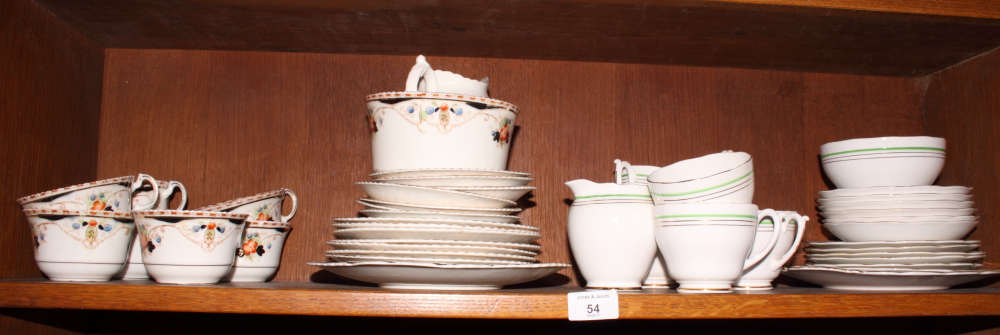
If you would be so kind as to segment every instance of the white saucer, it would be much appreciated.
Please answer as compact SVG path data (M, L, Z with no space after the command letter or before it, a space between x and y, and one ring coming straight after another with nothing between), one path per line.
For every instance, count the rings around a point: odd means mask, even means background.
M530 186L495 187L492 186L461 186L457 187L438 187L439 189L470 193L494 197L515 201L531 191L536 189L536 187Z
M913 246L891 247L846 248L831 248L809 247L804 249L807 253L811 254L848 253L890 252L957 252L968 251L979 247L978 243L974 244L951 245L931 246Z
M368 262L350 263L330 263L310 262L309 265L317 266L335 274L351 279L378 284L381 288L398 289L441 290L488 290L499 289L505 285L517 284L542 278L572 265L559 263L548 263L517 265L440 265L409 263Z
M978 255L954 256L918 257L859 257L855 258L833 257L808 257L809 262L820 264L913 264L944 263L966 263L979 260L983 258L983 254Z
M334 218L333 221L339 224L351 224L374 223L407 223L430 224L462 226L514 229L521 229L538 231L540 228L518 224L502 223L486 221L427 218ZM349 226L335 226L333 227L342 228L353 228ZM362 226L353 226L359 228Z
M971 215L975 212L975 208L957 209L944 209L927 208L923 209L891 209L869 210L856 210L833 212L819 212L820 215L827 219L867 218L898 216L966 216Z
M530 243L542 237L539 233L525 230L513 230L489 228L479 228L467 227L462 228L419 229L367 228L340 229L333 232L334 236L343 239L407 239L477 241L515 243Z
M928 246L940 246L975 245L977 248L982 242L978 240L923 240L921 241L876 241L856 242L834 241L823 241L805 242L812 247L833 249L836 248L860 248L883 247L905 247Z
M825 191L819 191L819 195L823 198L850 197L878 195L915 194L969 194L973 188L958 186L889 186L887 187L849 188L838 189Z
M388 178L402 178L425 177L450 176L494 176L517 177L531 177L530 173L501 170L478 169L460 168L440 168L436 169L430 168L425 169L413 169L386 171L368 175L373 179Z
M976 202L970 201L887 201L885 202L866 202L824 205L818 206L818 209L823 212L851 211L860 210L902 209L958 209L973 208Z
M859 270L868 269L882 269L887 268L898 269L921 270L963 270L976 269L982 267L982 264L972 263L922 263L920 264L814 264L813 267L824 267L846 269L855 269Z
M529 264L534 262L514 261L501 260L493 259L451 259L429 258L407 257L371 256L346 255L333 253L327 253L327 258L340 262L401 262L414 263L437 264L470 264L493 265Z
M489 260L500 261L535 262L535 258L530 256L525 256L506 254L445 251L427 251L405 250L381 250L359 249L339 249L326 251L326 255L353 256L363 256L390 257L434 259L439 259L447 262L454 259L464 260Z
M338 250L389 250L412 251L449 252L483 253L492 254L501 254L527 256L533 257L538 255L536 251L532 251L510 248L506 248L486 246L462 245L426 244L412 244L382 243L362 242L368 240L334 240L326 243Z
M364 228L383 228L406 229L439 229L443 228L447 229L454 228L488 228L516 230L531 231L540 231L535 227L513 224L488 223L484 225L469 225L438 223L419 223L407 222L403 223L387 222L346 222L344 223L337 223L331 224L334 228L341 229Z
M931 272L874 272L813 267L793 267L783 269L782 273L791 277L823 286L823 288L849 290L880 290L893 291L916 290L940 290L994 276L1000 275L1000 271L984 270L951 271Z
M359 212L366 216L376 218L426 218L447 219L470 220L485 221L503 223L513 223L519 221L521 218L517 216L509 215L479 214L459 213L455 213L431 211L414 211L386 210L366 209Z
M385 183L359 182L355 184L362 188L371 199L415 205L467 207L478 208L504 208L518 205L515 201L493 197L463 192L445 190L427 187Z
M419 211L433 211L450 213L473 214L506 215L512 214L521 211L521 208L478 208L456 207L432 206L416 205L383 201L372 199L359 199L357 202L370 208L384 210Z
M827 205L853 203L868 202L884 202L907 201L970 201L973 195L963 194L897 194L895 195L874 195L868 196L846 197L822 198L815 200L821 205Z
M428 177L398 178L381 178L373 180L376 182L390 183L407 185L431 187L464 187L479 186L484 187L488 186L495 187L519 187L524 186L534 180L533 178L523 177L493 176L483 176L450 176Z
M409 244L430 246L431 245L454 246L471 246L480 247L503 248L524 250L531 251L538 251L542 248L535 244L495 242L455 240L437 240L415 239L352 239L350 240L333 240L326 242L331 245L340 244L352 244L363 243L386 244Z
M875 252L853 253L808 253L805 258L828 257L851 258L888 258L911 257L927 257L964 256L984 256L985 253L981 251L961 252L934 252L912 251L908 251L906 252Z

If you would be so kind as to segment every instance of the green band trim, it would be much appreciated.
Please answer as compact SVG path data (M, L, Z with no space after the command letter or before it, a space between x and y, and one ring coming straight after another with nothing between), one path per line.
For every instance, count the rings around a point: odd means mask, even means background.
M641 177L647 177L650 175L646 174L636 174L636 176ZM627 174L623 174L622 177L626 177L630 175L626 173Z
M696 218L711 217L723 217L744 218L755 219L758 217L755 215L727 214L683 214L681 215L664 215L656 216L655 219L672 218L691 218L698 217Z
M699 193L723 187L737 182L751 175L755 171L751 170L746 174L738 178L728 182L718 185L698 190L687 192L681 193L669 194L651 193L655 195L666 197L681 196Z
M837 155L845 154L862 152L881 151L904 150L918 150L935 151L946 152L945 149L929 147L892 147L888 148L879 148L861 149L832 153L820 156L824 158Z
M607 195L597 195L587 196L575 197L574 199L576 200L593 198L608 197L632 197L647 198L651 198L651 196L649 195L626 194L625 194L611 194Z

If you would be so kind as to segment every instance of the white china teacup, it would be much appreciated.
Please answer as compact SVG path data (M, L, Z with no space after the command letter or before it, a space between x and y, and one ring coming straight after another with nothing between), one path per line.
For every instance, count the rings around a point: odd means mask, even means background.
M669 276L680 284L678 291L685 293L733 293L732 285L740 276L744 270L756 264L767 256L778 240L778 235L773 235L761 251L751 255L757 224L763 217L771 217L773 222L783 222L776 211L768 209L758 211L758 206L751 204L670 204L655 206L655 239L666 262Z
M576 180L565 183L573 190L574 200L568 214L568 234L571 250L578 267L585 280L587 289L641 290L641 282L647 273L656 253L656 242L652 236L652 204L646 187L641 185L600 184L585 180Z
M137 229L130 213L106 211L66 210L58 209L23 209L31 228L35 258L40 271L53 281L107 281L120 271L126 260L130 243Z
M736 283L734 289L739 290L773 290L772 282L780 273L781 268L790 260L797 250L802 238L809 217L800 215L793 211L777 211L783 218L784 224L776 225L771 221L765 219L758 225L753 248L753 253L759 253L774 233L780 234L779 238L774 247L762 261L747 269Z
M149 185L153 190L158 190L157 181L150 176L141 173L136 176L126 176L102 180L55 189L31 195L16 200L25 209L48 209L71 210L129 212L133 210L139 210L151 208L152 204L135 207L132 203L131 198L142 185Z
M412 67L407 79L406 86L406 91L411 92L437 92L461 94L483 97L488 97L488 78L482 81L470 79L451 72L438 70L433 70L426 60L425 56L421 55L417 57L416 64Z
M152 209L158 209L163 210L168 209L170 200L178 190L181 197L177 210L182 210L187 204L188 199L186 189L183 184L177 181L162 181L157 181L158 187L158 192L150 187L143 188L137 191L133 196L133 201L134 207L140 208L151 203L155 204ZM128 261L119 273L115 277L124 280L141 280L150 279L142 262L141 250L139 234L136 234L133 240L128 259Z
M209 284L218 282L231 271L245 226L246 213L234 213L199 211L157 210L133 211L133 216L139 229L143 263L150 277L159 283L182 284Z
M246 220L247 227L243 235L240 247L237 251L236 263L222 282L264 282L271 278L277 271L280 261L285 240L292 227L286 222Z
M283 188L281 189L261 193L251 196L231 200L209 206L196 209L198 211L213 211L237 213L244 213L249 215L248 219L262 221L290 221L294 216L296 212L298 203L296 194L288 189ZM291 198L291 209L287 215L282 215L282 205L285 197Z
M751 204L754 192L754 174L752 157L744 152L723 151L723 152L681 161L656 170L647 177L653 201L657 204L695 203L730 203Z

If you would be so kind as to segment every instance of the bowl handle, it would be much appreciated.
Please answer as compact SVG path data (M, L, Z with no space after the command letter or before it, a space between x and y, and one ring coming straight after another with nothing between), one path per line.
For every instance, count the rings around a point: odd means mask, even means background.
M418 86L422 77L426 85L424 92L437 92L438 88L436 80L436 76L432 68L426 61L425 56L421 55L416 58L416 63L412 68L407 78L405 91L412 92L419 91Z

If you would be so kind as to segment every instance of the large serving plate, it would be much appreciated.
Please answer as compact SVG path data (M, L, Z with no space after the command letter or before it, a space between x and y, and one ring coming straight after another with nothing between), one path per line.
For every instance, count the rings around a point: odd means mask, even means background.
M982 264L972 263L924 263L922 264L814 264L813 267L825 267L846 269L865 270L877 271L877 269L896 269L919 270L963 270L976 269L982 267Z
M371 256L346 255L334 253L328 253L326 258L340 262L404 262L413 263L436 264L471 264L494 265L525 264L530 264L533 262L499 260L497 259L451 259L429 258L405 257Z
M876 195L868 196L846 197L822 198L816 201L821 205L827 205L853 203L868 202L885 202L908 201L969 201L974 196L966 194L897 194L895 195Z
M819 191L819 195L823 198L852 197L862 196L881 195L916 194L969 194L973 188L959 186L885 186L881 187L855 188L846 188L824 191Z
M429 211L415 211L385 210L367 209L359 212L367 217L378 218L411 218L434 219L474 220L479 221L485 221L501 223L513 223L519 221L521 218L517 216L509 215L481 214L457 213Z
M942 246L975 245L977 248L982 242L978 240L920 240L916 241L875 241L855 242L833 241L825 241L805 242L812 247L833 249L836 248L861 248L884 247L906 247L929 246Z
M438 177L424 177L402 178L382 178L373 180L376 182L390 183L406 185L433 187L463 187L480 186L503 187L519 187L524 186L533 181L533 178L523 177L491 176L442 176Z
M536 187L528 186L500 187L484 186L463 186L459 187L439 187L439 189L470 193L494 197L515 201L531 191L536 189Z
M407 223L430 224L481 227L513 229L521 229L538 231L539 228L525 225L493 222L488 221L468 220L445 219L431 218L427 219L419 218L334 218L333 221L337 223L349 224L372 223ZM340 228L352 228L345 226L334 226Z
M448 260L456 259L483 260L509 261L528 262L535 262L534 257L508 254L486 253L466 252L444 251L428 251L406 250L381 250L359 249L337 249L328 251L326 255L351 256L367 256L390 257L418 258Z
M875 257L880 258L917 257L935 257L958 256L982 256L986 253L980 251L972 252L914 252L876 252L854 253L810 253L806 255L807 258L826 257L853 258L871 258Z
M411 178L432 177L455 176L486 176L509 177L531 177L530 173L501 170L475 169L461 168L430 168L426 169L413 169L386 171L370 174L370 177L374 179L397 178Z
M983 259L983 254L977 254L975 255L951 256L915 257L854 257L850 258L842 257L822 257L807 255L808 261L817 264L919 264L942 263L967 263Z
M478 228L493 228L514 230L535 231L540 231L535 227L513 224L488 223L484 225L477 224L473 225L467 225L444 223L417 223L407 222L403 223L387 222L345 222L331 224L334 228L341 229L364 228L390 228L409 229L413 228L420 229L459 228L469 227Z
M363 228L339 229L333 232L334 236L343 239L412 239L435 240L479 241L490 242L521 243L530 243L542 237L539 233L525 230L514 230L486 228L462 227L457 228L422 229L416 228L407 229L387 228Z
M361 199L356 202L373 209L386 210L415 211L432 211L449 213L468 214L506 215L512 214L521 211L521 208L477 208L461 207L439 206L434 206L416 205L377 200L373 199Z
M973 208L975 203L972 201L887 201L885 202L869 202L853 203L837 204L818 206L819 210L825 212L865 210L896 209L956 209Z
M974 244L947 245L935 246L914 246L892 247L879 247L857 248L831 248L809 247L804 249L807 253L814 254L847 253L857 254L875 252L957 252L968 251L979 247L978 243Z
M504 208L518 205L515 201L483 195L425 187L385 183L363 182L355 183L362 188L371 199L408 204L434 206L447 206L481 208Z
M929 272L876 272L838 269L817 267L793 267L783 269L782 273L791 277L823 286L823 288L849 290L878 290L895 291L918 290L940 290L998 275L1000 271L988 270L976 270Z
M337 250L356 250L411 251L434 252L449 252L472 253L499 254L526 256L534 257L538 255L538 252L518 249L487 246L463 245L427 244L409 244L370 242L363 242L364 240L334 240L327 243Z
M454 240L436 240L414 239L352 239L350 240L332 240L326 243L333 245L340 244L352 244L365 243L378 244L421 245L430 246L434 245L455 246L470 246L515 249L531 251L539 251L541 247L535 244L496 242L476 241Z
M309 265L317 266L332 273L351 279L378 284L381 288L396 289L442 290L486 290L499 289L504 286L537 280L572 265L561 263L545 263L510 265L438 265L434 264L374 262L340 263L332 263L310 262Z
M867 218L898 216L965 216L972 215L976 210L972 208L960 209L945 209L926 208L922 209L891 209L869 210L856 210L833 212L821 212L820 215L827 219Z

